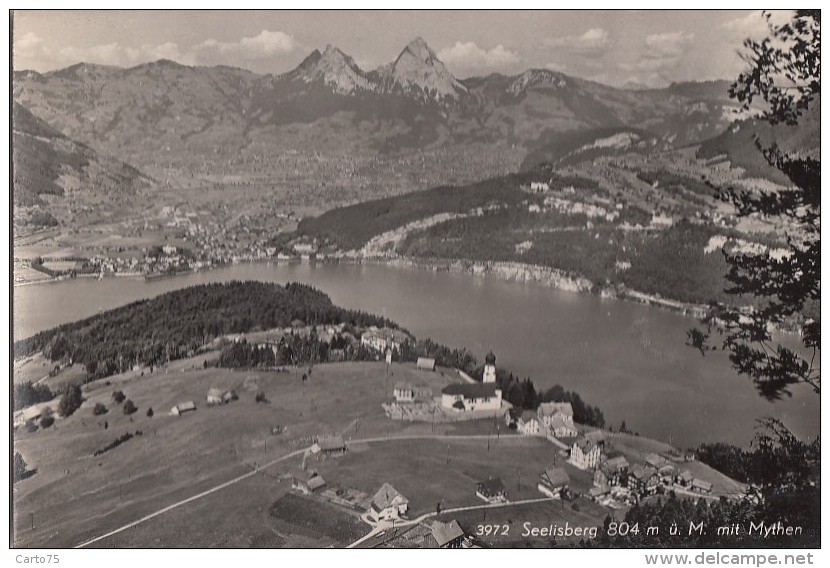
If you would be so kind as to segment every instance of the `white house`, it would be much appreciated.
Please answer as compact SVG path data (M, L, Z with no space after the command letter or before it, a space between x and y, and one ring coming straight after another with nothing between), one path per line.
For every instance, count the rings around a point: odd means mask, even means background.
M549 191L550 188L548 182L531 182L530 187L531 191L538 193L543 193Z
M361 335L361 345L382 353L386 352L387 349L395 349L399 350L410 338L405 332L399 330L388 328L380 328L372 327Z
M388 483L384 483L373 497L367 510L369 518L375 522L382 520L392 520L397 519L406 514L408 507L408 499L403 496Z
M540 404L537 410L539 419L547 430L547 433L557 438L566 437L574 437L579 434L574 425L573 418L573 409L571 403L567 402L551 402Z
M419 357L416 364L416 368L424 370L435 371L435 359L433 358Z
M602 459L602 443L597 443L584 437L574 441L570 452L569 463L582 470L592 469L598 466Z
M459 383L446 386L442 389L441 408L456 410L460 412L464 411L487 410L497 410L501 408L502 402L502 392L495 383Z
M518 431L525 435L539 435L541 428L536 412L531 410L524 410L518 418L516 422Z
M507 501L505 488L501 478L490 478L488 479L477 483L476 488L476 496L488 503L498 503Z
M186 402L178 404L171 409L171 414L178 416L190 411L196 411L196 404L192 401L188 401Z
M397 402L411 402L415 399L414 388L411 384L407 383L399 383L394 386L393 394Z

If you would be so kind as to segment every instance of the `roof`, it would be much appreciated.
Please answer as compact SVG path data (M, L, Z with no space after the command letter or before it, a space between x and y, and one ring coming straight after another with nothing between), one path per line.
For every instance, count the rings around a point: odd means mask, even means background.
M553 416L557 414L573 417L573 409L571 403L567 402L547 402L539 405L538 410L540 416Z
M452 541L464 536L464 532L456 520L453 520L448 523L443 523L439 521L433 521L431 532L439 547L443 546Z
M680 478L686 481L690 481L694 479L694 478L693 474L689 471L687 470L683 470L679 475Z
M318 440L318 444L321 450L326 451L345 449L345 443L342 437L338 436L337 437L323 438Z
M306 483L307 485L312 491L320 488L326 485L326 483L322 476L317 475L308 479Z
M477 486L477 490L486 495L494 495L505 492L505 488L501 479L499 478L491 478L484 481L478 482Z
M371 329L363 333L361 337L370 338L368 337L376 336L389 341L393 341L401 343L409 340L410 336L406 333L400 330L385 327L378 329Z
M577 446L581 448L584 454L588 452L598 445L593 441L583 436L575 440L573 446Z
M196 404L192 401L188 401L186 402L177 404L175 407L179 412L183 411L194 410L196 409Z
M493 353L491 349L485 357L485 363L491 365L495 365L496 359L495 355Z
M416 364L416 366L420 367L423 366L434 367L435 365L435 359L433 358L422 357L418 357Z
M548 479L551 485L555 487L557 486L566 485L570 482L570 478L566 470L562 467L554 467L546 470L545 475Z
M536 420L538 419L536 411L531 410L525 410L520 416L520 420L523 422L528 422L532 420Z
M414 390L414 388L412 384L405 382L399 382L395 384L394 390L398 391L399 390Z
M388 507L398 498L397 500L399 504L408 503L408 500L403 496L389 483L384 483L378 491L374 495L371 502L373 507L377 510L380 511Z
M224 394L225 391L222 390L217 388L210 388L208 391L207 396L210 397L214 397L221 398Z
M632 467L631 472L634 477L639 480L646 480L653 476L657 473L655 468L648 465L637 464Z
M613 472L629 467L629 464L627 460L624 456L619 456L606 460L601 466L602 470Z
M668 460L661 456L655 453L651 453L645 456L645 462L649 464L658 469L668 464Z
M492 397L496 396L497 385L494 383L455 383L447 386L442 389L442 394L455 395L460 395L466 398L479 398Z
M696 478L694 478L692 482L692 486L695 487L706 490L707 491L711 491L713 486L712 483Z

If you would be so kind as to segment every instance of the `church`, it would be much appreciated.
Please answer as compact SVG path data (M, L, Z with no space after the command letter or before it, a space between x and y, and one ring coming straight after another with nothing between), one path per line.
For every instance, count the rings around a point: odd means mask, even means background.
M491 352L486 355L482 383L460 383L448 385L442 389L441 407L445 409L461 412L472 411L485 411L499 410L502 405L502 392L496 384L496 378L495 355Z

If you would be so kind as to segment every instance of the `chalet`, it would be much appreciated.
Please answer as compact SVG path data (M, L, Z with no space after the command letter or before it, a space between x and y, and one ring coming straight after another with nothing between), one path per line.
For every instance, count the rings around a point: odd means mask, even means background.
M652 465L635 464L631 469L628 479L628 487L639 495L645 496L656 494L659 483L659 476L656 469Z
M458 411L497 410L501 408L502 400L502 392L495 383L459 383L448 385L442 389L441 407Z
M179 416L187 412L194 411L198 408L193 401L187 401L187 402L176 404L171 410L171 414L174 415Z
M651 453L645 456L645 462L653 467L658 471L662 468L668 465L671 465L671 462L662 456L654 453Z
M517 428L519 432L525 435L538 435L540 432L540 424L536 412L531 410L525 410L518 419L517 422Z
M598 466L602 458L602 452L603 442L595 442L589 439L583 437L574 441L570 451L569 463L582 470L592 469Z
M431 534L436 543L439 548L451 548L456 549L462 547L465 537L465 533L456 520L446 523L435 520L432 524L431 529Z
M543 193L548 192L550 188L548 182L531 182L530 186L530 190L535 193Z
M396 490L388 483L384 483L371 499L367 512L370 519L376 522L383 520L395 520L406 514L408 507L408 500Z
M383 353L388 349L393 350L400 350L403 344L410 340L410 336L404 332L396 329L388 328L380 328L372 327L361 335L361 345L378 352Z
M675 476L675 483L680 486L686 488L691 488L694 477L688 470L684 470Z
M325 455L342 454L346 452L346 445L342 437L336 435L335 437L321 438L311 448L312 453L322 453Z
M598 486L613 486L622 485L629 468L629 464L627 460L623 455L606 460L600 464L595 473L594 478L594 484Z
M691 489L696 492L708 494L712 492L713 485L709 482L696 478L694 478L691 484Z
M418 357L416 364L416 368L423 370L435 371L435 358Z
M476 496L488 503L493 503L506 502L506 490L500 478L490 478L476 484Z
M322 476L315 473L312 473L309 477L297 476L292 477L292 487L297 490L307 495L312 494L316 492L321 491L326 487L326 483Z
M563 467L555 467L547 469L541 476L537 485L537 489L544 494L554 498L560 498L564 492L567 492L569 486L570 480L568 473Z

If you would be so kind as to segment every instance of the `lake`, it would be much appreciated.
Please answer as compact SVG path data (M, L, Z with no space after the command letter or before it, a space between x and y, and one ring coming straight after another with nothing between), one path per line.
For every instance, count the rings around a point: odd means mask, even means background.
M538 391L558 383L579 393L587 403L599 406L615 430L623 419L630 430L686 448L702 442L723 441L746 446L752 438L756 417L777 416L799 436L816 436L820 426L819 397L805 387L794 388L792 397L772 404L758 396L749 378L737 376L723 352L708 352L705 357L685 345L685 332L696 323L693 319L649 306L562 291L538 285L502 281L494 278L371 264L252 264L235 265L210 271L148 281L126 278L80 279L14 288L14 338L21 339L48 328L137 300L196 284L237 280L254 280L283 283L291 281L308 283L326 292L337 305L385 315L420 337L428 337L454 347L468 347L480 360L490 348L497 355L497 365L533 379Z

